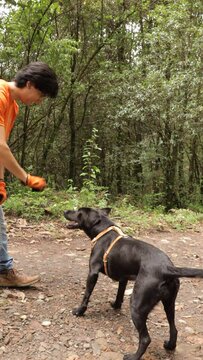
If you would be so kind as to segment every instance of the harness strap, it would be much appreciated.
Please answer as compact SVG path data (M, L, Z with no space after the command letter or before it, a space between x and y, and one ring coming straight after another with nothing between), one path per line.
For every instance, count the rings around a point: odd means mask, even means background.
M91 244L92 248L93 248L97 241L98 240L104 235L110 231L113 230L119 234L119 235L124 236L125 236L125 235L119 227L112 225L114 226L111 226L106 229L105 229L102 231L94 238L93 239L91 242Z
M107 264L108 260L108 256L111 250L117 241L123 237L125 237L126 236L119 227L113 225L99 233L91 242L92 250L98 240L104 235L110 231L113 230L119 234L119 235L110 245L107 250L104 254L103 259L105 274L108 276Z
M113 247L117 241L121 239L124 236L120 235L110 244L110 245L106 252L104 253L103 260L105 273L108 277L108 271L107 267L108 259L107 259L110 252Z

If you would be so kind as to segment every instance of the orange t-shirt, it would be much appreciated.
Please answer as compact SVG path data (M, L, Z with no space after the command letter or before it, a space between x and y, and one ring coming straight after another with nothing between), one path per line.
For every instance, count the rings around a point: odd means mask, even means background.
M5 128L6 138L7 140L9 136L14 124L14 122L18 113L19 108L18 105L15 100L13 100L11 96L10 89L7 82L3 80L0 79L0 126L6 127Z

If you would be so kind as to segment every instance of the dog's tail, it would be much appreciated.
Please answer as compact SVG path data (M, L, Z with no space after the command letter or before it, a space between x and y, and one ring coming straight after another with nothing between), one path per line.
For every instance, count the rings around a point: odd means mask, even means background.
M203 278L203 269L190 268L180 267L176 267L168 266L166 272L164 272L164 276L167 278L179 278L183 277L190 278Z

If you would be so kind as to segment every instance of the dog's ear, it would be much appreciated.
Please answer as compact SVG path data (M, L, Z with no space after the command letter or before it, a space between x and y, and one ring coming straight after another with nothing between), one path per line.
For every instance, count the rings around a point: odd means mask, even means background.
M101 211L104 215L108 216L112 209L110 208L102 208Z

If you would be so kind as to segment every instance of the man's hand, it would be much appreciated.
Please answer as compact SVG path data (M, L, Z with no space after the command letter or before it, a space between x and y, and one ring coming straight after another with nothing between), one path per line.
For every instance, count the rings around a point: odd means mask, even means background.
M0 180L0 205L7 199L6 186L6 185L4 181Z
M44 178L39 177L30 175L29 173L27 176L27 177L25 185L26 185L31 188L35 191L40 191L45 190L43 189L47 186L46 181Z

